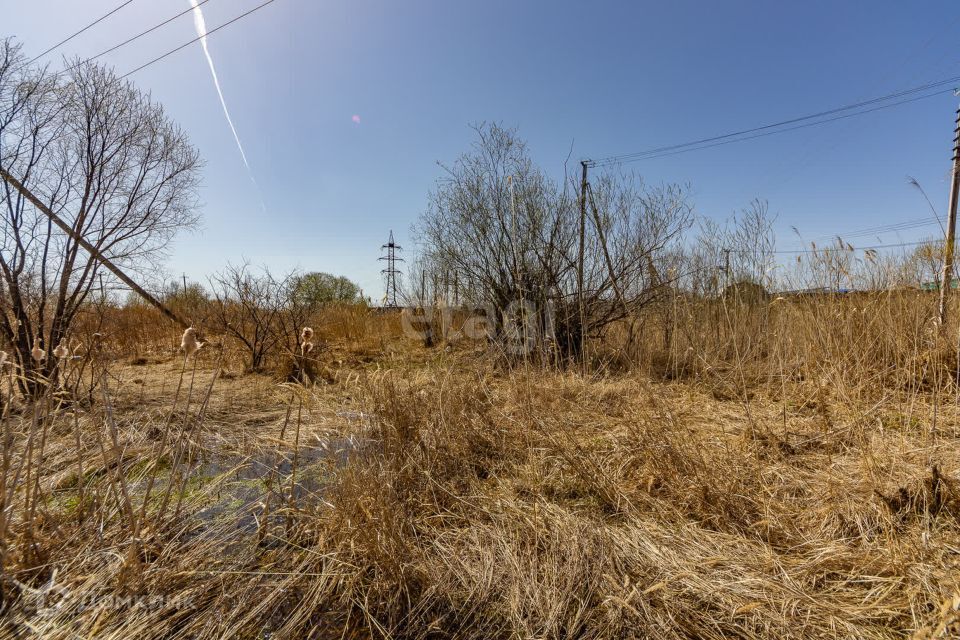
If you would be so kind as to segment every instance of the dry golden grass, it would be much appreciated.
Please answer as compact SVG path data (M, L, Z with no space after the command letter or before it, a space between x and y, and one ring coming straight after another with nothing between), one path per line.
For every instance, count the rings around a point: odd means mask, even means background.
M5 552L6 636L55 638L301 638L382 637L405 638L832 638L955 637L960 589L960 417L948 348L928 343L920 325L897 315L910 307L878 307L879 320L862 320L849 302L803 306L794 300L784 316L768 309L709 309L729 322L725 332L674 316L673 343L655 354L663 335L650 329L633 354L616 349L614 337L592 349L598 365L592 375L505 364L474 343L428 349L400 338L397 319L344 308L313 324L325 346L317 356L323 379L306 388L261 375L242 375L242 359L216 338L185 366L172 329L141 322L137 350L120 344L105 363L106 397L98 390L94 405L10 404L3 424L28 474L11 490Z

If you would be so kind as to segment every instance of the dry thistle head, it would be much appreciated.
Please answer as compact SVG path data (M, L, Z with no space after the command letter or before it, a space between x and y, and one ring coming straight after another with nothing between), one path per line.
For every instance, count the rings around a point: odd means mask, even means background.
M181 348L184 352L186 357L190 357L206 343L197 340L197 330L193 327L188 327L183 334L181 344Z
M37 363L41 363L45 360L46 356L46 352L38 345L39 339L38 337L34 342L34 345L31 351L31 356Z
M309 353L313 350L314 346L312 342L303 342L301 346L302 350L302 353L305 354Z
M54 356L58 359L66 359L69 355L69 350L65 343L65 341L61 341L58 345L53 352Z

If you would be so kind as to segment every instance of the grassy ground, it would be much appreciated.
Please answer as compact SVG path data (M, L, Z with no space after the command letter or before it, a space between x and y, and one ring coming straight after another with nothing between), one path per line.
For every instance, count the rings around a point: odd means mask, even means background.
M306 389L265 376L232 372L212 347L190 363L166 352L110 363L108 391L93 407L20 407L6 419L20 459L29 460L13 492L5 561L8 608L1 632L7 637L84 638L338 638L345 637L460 638L662 637L715 638L955 637L946 629L960 604L960 411L956 403L915 392L880 391L852 402L842 388L819 379L733 388L695 378L667 382L639 373L593 375L498 365L475 345L427 350L398 339L372 345L336 344L321 356L326 381Z

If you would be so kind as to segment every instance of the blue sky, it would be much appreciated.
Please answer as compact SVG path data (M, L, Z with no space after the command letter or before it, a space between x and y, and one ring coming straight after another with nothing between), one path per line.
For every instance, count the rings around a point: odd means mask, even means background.
M246 260L282 271L296 266L347 275L376 298L383 294L377 258L390 230L412 251L411 225L426 206L428 193L441 173L437 161L452 161L474 141L469 123L495 121L517 128L542 168L558 179L572 146L572 160L643 150L758 125L889 93L960 73L960 4L943 0L920 3L885 1L727 2L504 1L280 0L208 38L225 97L261 193L251 184L224 116L199 42L130 77L157 99L189 134L205 160L202 231L178 238L168 264L170 273L201 281L228 262ZM941 212L946 210L955 99L949 94L864 116L766 138L629 165L651 182L690 182L699 214L723 219L757 197L767 199L778 218L779 248L797 247L794 225L808 238L924 217L930 213L921 195L907 183L907 175L917 177ZM32 56L119 4L119 0L2 2L0 35L14 35ZM90 56L190 6L186 0L137 0L44 59L59 65L62 55ZM188 15L103 59L124 73L196 35ZM210 0L202 7L210 30L262 0ZM912 241L934 232L936 226L860 240L864 243Z

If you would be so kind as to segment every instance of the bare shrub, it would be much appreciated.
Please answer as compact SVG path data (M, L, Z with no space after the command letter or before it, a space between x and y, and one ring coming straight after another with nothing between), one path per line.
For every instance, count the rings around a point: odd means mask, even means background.
M211 277L210 283L214 298L212 312L216 328L240 343L247 355L247 366L250 371L259 371L264 368L267 359L283 341L284 335L281 329L283 313L288 301L288 287L286 279L278 280L265 268L259 273L254 273L246 263L239 266L228 266L224 271ZM300 327L286 327L293 334L293 353Z

